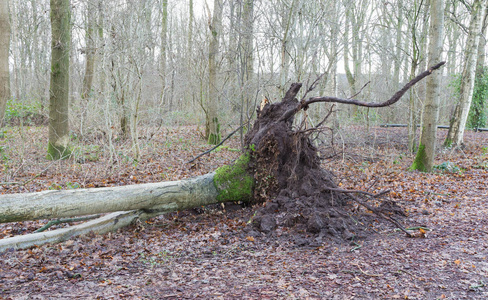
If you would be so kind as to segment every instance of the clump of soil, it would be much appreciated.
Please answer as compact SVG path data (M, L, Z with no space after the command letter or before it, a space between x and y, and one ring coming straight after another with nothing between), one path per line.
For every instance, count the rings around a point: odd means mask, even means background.
M256 183L254 191L256 201L265 203L263 207L258 210L252 224L261 232L272 232L277 226L293 227L313 234L328 235L347 239L353 237L351 222L346 210L347 204L350 200L343 193L333 190L338 188L334 181L334 175L330 172L321 168L317 150L311 142L308 136L313 132L309 130L292 129L294 116L299 110L299 102L295 97L302 84L293 84L281 102L265 105L262 110L258 109L258 117L252 129L246 136L246 144L251 154L252 161L251 165Z

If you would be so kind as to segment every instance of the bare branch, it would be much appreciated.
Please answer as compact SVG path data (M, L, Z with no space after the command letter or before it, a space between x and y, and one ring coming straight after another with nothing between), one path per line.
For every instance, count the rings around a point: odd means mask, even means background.
M214 150L220 146L228 139L233 135L247 123L244 123L244 124L240 126L231 133L221 141L221 142L210 149L202 153L190 160L185 163L191 163L198 159L199 158L209 153Z
M376 108L389 106L399 101L402 96L412 87L421 80L426 77L430 75L434 70L438 69L445 64L445 61L437 64L428 69L417 76L405 85L402 89L398 91L389 99L383 102L378 103L372 102L367 102L361 101L354 99L346 99L334 97L314 97L307 100L302 100L296 107L285 112L279 121L285 121L289 119L302 109L306 110L310 104L314 103L327 102L347 104L360 106L367 107L372 107ZM283 100L289 99L289 97L295 97L301 87L301 83L295 83L291 85L291 86Z
M368 84L369 86L370 81L368 81L357 93L349 98L348 99L354 98L355 97L361 93L364 89L365 88L366 88Z
M302 103L300 108L306 107L310 104L318 102L332 102L339 103L348 104L366 107L384 107L389 106L399 101L402 96L412 87L418 82L424 78L430 75L435 70L441 67L446 62L441 62L430 68L417 76L409 82L400 90L395 93L391 98L386 101L378 103L372 102L365 102L353 99L345 99L334 97L314 97Z

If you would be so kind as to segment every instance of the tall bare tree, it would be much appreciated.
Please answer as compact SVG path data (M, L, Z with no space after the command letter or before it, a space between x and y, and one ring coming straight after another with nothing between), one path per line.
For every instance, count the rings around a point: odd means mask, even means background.
M95 14L93 13L95 10L91 3L88 1L86 8L86 18L85 47L84 52L86 56L85 65L85 72L83 80L83 84L81 96L85 101L90 95L92 88L94 73L95 62L96 44L96 36L95 32L96 24Z
M10 37L10 29L8 1L0 1L0 124L3 124L6 106L7 101L10 99L10 90L9 59Z
M241 93L240 116L240 121L241 127L240 131L241 147L244 147L244 134L243 125L246 118L246 115L249 111L252 94L249 90L251 84L254 76L254 67L253 44L254 4L254 0L245 0L242 4L242 21L240 31L239 46L240 68L240 86Z
M209 25L211 35L210 38L208 59L209 69L208 88L209 90L208 97L207 123L207 135L209 144L217 144L221 142L220 125L218 117L219 91L217 84L217 73L218 63L217 58L219 51L219 40L221 35L223 2L220 0L215 0L214 5L213 16Z
M420 65L425 59L425 43L427 39L427 24L430 11L429 10L429 1L419 0L414 0L409 22L409 27L411 34L411 55L410 78L414 78ZM417 148L417 125L420 120L419 111L419 104L415 92L416 88L412 88L409 92L408 144L409 151L413 153Z
M166 79L166 74L167 70L166 66L167 54L167 41L168 19L168 0L162 0L161 7L162 5L161 28L161 40L160 63L160 74L162 86L161 87L161 103L165 103L165 99ZM172 109L172 101L170 101L168 108L170 112Z
M475 77L477 55L478 49L482 26L482 18L485 8L488 3L488 0L475 0L472 5L468 39L465 51L464 63L460 91L459 101L451 118L450 127L446 138L444 142L444 147L458 146L462 145L464 132L468 115L472 100Z
M50 0L51 11L50 15L52 36L51 47L51 73L50 92L49 115L49 129L48 158L53 159L58 159L67 157L70 153L69 144L69 125L68 121L69 111L69 75L70 49L71 37L70 14L70 0Z
M430 172L434 164L435 151L436 147L436 138L440 101L440 74L435 72L427 78L427 83L426 98L424 103L423 124L421 139L419 148L415 159L411 169ZM441 60L443 48L444 30L444 12L445 4L444 0L431 0L430 12L431 18L429 32L428 61L429 65L433 65Z

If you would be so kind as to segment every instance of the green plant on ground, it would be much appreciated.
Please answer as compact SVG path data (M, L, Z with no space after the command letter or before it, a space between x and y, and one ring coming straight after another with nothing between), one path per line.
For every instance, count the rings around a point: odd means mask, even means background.
M457 173L461 171L461 168L452 162L444 162L442 163L433 167L433 168L441 172L453 173Z
M17 117L21 118L27 116L31 114L38 114L42 111L42 107L40 102L35 102L31 104L26 104L14 99L11 99L7 101L6 105L5 116L5 120L8 121L12 119Z
M67 188L70 189L77 189L81 187L81 185L77 182L67 182L66 185Z

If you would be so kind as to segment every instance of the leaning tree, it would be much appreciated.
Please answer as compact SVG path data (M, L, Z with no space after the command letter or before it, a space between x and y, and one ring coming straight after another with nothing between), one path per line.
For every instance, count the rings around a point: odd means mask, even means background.
M351 229L345 220L349 219L347 209L348 204L354 202L373 212L380 217L391 222L410 235L393 217L391 213L399 210L393 203L382 198L388 191L373 194L366 192L339 188L330 172L320 167L320 159L310 137L312 133L320 129L330 113L315 128L304 128L301 123L294 126L294 120L297 113L308 109L312 104L324 102L339 103L376 108L389 106L400 100L407 90L445 63L441 62L415 77L387 101L378 103L331 97L306 97L316 83L308 88L301 100L295 99L303 84L293 83L280 103L264 103L257 109L257 119L245 138L246 152L231 165L222 167L211 173L184 181L162 182L128 186L4 195L0 196L0 222L12 222L30 220L66 218L106 213L111 214L83 217L91 220L83 224L61 229L8 238L0 240L0 251L10 248L24 248L45 243L62 241L89 232L102 233L120 228L138 220L143 220L161 214L220 202L241 201L252 203L261 203L251 225L264 232L270 232L278 226L297 226L311 233L331 234L345 238L351 237Z

